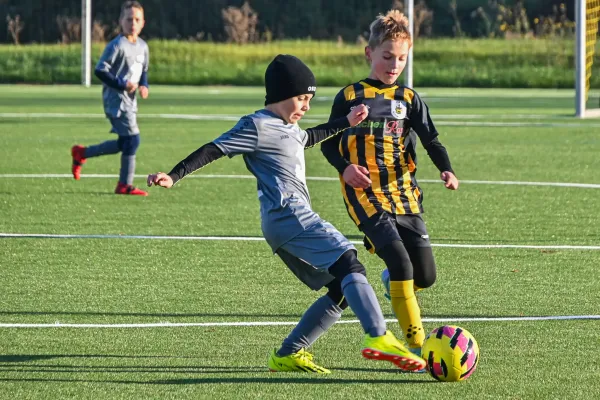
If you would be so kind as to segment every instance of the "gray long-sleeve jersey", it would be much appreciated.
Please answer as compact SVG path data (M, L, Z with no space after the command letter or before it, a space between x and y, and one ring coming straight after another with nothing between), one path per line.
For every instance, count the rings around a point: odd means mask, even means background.
M135 43L130 42L125 36L119 35L107 45L99 61L96 66L96 72L98 76L102 75L109 78L103 80L103 101L105 113L109 116L115 118L120 117L122 113L137 112L137 102L135 93L130 94L125 90L125 86L128 81L139 84L143 74L148 71L149 59L149 49L145 41L138 37Z

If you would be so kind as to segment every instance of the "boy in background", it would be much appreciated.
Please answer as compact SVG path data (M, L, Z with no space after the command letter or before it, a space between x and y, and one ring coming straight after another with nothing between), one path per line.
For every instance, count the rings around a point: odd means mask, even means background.
M147 196L148 193L133 186L137 148L140 143L140 134L136 117L137 109L136 90L144 100L148 97L148 80L147 75L149 59L149 50L146 42L138 37L145 24L143 7L136 1L126 1L122 7L120 17L121 34L111 41L106 47L95 69L95 74L103 82L103 99L104 111L112 126L111 133L118 134L118 139L106 141L99 144L86 147L77 144L71 148L72 162L72 171L74 179L79 180L81 168L88 158L111 154L121 153L121 165L118 183L115 190L116 194Z
M393 309L411 351L420 355L425 336L415 291L432 286L436 278L436 267L426 226L421 216L423 195L416 179L416 147L418 138L439 171L447 189L456 190L459 183L453 172L446 149L438 140L438 133L430 117L428 108L415 91L396 82L405 66L412 41L406 17L396 9L377 18L370 26L370 37L364 53L371 67L369 77L340 90L334 101L329 120L335 120L355 107L366 106L370 111L367 119L322 144L321 149L327 160L339 171L343 198L349 215L363 233L366 248L380 257L387 267L382 276Z
M242 118L233 128L213 141L202 146L174 167L169 174L160 172L148 176L148 184L169 188L187 175L224 156L243 155L247 169L256 177L263 235L272 249L301 281L314 290L326 287L328 292L311 305L279 349L274 349L269 355L268 366L271 371L294 371L314 373L331 373L328 369L315 364L313 356L306 350L341 317L343 310L349 306L355 313L365 332L361 351L365 358L390 361L401 369L409 371L425 367L425 361L409 352L386 328L386 324L375 294L367 280L365 268L357 258L354 246L329 223L323 220L312 210L305 178L304 151L343 130L360 123L368 114L366 107L360 106L330 123L305 130L300 129L297 123L309 109L309 104L316 91L316 80L309 68L297 58L289 55L279 55L269 65L265 74L266 97L265 108Z

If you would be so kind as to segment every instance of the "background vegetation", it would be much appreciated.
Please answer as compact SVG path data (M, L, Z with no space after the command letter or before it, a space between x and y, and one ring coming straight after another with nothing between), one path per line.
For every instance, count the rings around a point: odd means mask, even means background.
M275 54L290 53L299 56L313 68L320 86L344 86L365 76L368 72L361 45L319 41L278 41L269 43L240 45L221 43L150 40L149 44L151 51L150 84L199 85L262 85L265 67ZM573 41L568 39L520 39L516 40L448 38L444 39L419 39L415 45L415 65L414 77L415 87L431 86L446 87L505 87L574 88ZM81 48L78 44L57 45L0 46L0 83L79 83L81 74ZM93 63L99 58L103 45L95 44L93 48ZM600 76L595 73L592 77L592 87L599 87ZM596 65L600 65L597 54Z

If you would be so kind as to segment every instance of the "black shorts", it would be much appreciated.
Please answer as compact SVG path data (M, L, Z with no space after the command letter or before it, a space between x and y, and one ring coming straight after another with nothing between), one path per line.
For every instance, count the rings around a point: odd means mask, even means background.
M428 233L423 219L420 214L395 215L384 212L373 215L367 222L360 225L359 229L365 234L364 241L365 246L369 252L375 253L387 245L395 241L402 241L406 247L431 247Z

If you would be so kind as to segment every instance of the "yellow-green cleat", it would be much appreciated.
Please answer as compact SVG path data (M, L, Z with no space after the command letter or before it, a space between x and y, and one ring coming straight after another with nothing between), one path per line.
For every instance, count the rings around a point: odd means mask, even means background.
M388 330L383 336L376 337L372 337L367 333L364 338L362 353L365 358L369 359L389 361L393 363L402 370L411 372L420 370L426 367L426 362L419 356L412 353Z
M313 361L313 355L304 349L300 349L297 353L285 356L281 356L277 355L277 349L273 349L269 356L268 365L270 372L304 372L320 374L328 374L332 371L317 365Z

